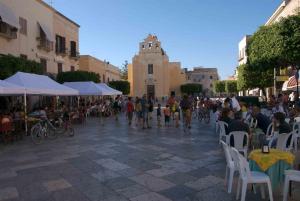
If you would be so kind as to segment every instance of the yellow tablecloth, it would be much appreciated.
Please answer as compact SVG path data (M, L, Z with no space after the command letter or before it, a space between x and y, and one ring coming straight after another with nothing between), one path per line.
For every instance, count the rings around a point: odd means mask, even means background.
M282 160L288 163L288 164L292 165L295 159L295 157L292 153L288 152L280 151L282 150L272 149L271 148L270 153L266 154L262 153L261 150L262 149L256 149L251 152L249 156L249 159L255 161L257 165L261 168L261 170L265 171L271 167L273 165L280 160Z

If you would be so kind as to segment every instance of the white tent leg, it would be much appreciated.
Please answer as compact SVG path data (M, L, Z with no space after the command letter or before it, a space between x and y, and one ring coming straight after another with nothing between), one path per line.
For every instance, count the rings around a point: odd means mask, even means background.
M26 136L28 133L28 126L27 122L28 124L27 119L27 97L25 92L24 97L24 114L25 124L25 128Z

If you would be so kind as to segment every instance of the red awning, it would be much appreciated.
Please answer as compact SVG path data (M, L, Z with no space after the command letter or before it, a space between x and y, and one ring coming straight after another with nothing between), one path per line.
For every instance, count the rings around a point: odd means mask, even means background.
M287 88L289 90L296 90L297 86L297 80L295 76L291 76L293 77L290 77L288 81ZM299 87L300 82L299 80L298 85Z

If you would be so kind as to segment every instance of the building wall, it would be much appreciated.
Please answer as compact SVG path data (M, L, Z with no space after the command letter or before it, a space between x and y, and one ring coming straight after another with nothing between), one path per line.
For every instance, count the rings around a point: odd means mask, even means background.
M16 16L19 21L19 17L26 19L27 23L27 35L21 34L18 30L16 39L7 39L0 36L0 54L10 54L15 56L26 55L28 59L33 60L40 62L41 57L42 58L47 60L47 73L57 73L57 63L56 59L55 48L52 51L45 51L38 48L38 43L37 38L39 35L39 28L38 21L48 27L54 37L55 35L54 27L61 21L64 21L65 31L70 37L75 39L78 45L78 26L71 32L67 28L70 26L76 26L61 16L56 16L56 11L52 8L40 0L1 0L1 2L11 9ZM64 63L67 63L68 65L65 70L69 70L70 63L76 67L78 66L78 61L64 61L67 59L63 58ZM64 28L57 28L58 31L60 31ZM55 47L55 42L53 45Z
M241 41L240 41L238 46L239 50L238 60L239 64L239 65L246 64L247 62L247 57L248 59L246 51L248 42L250 37L251 37L250 35L246 35L246 37L245 35Z
M180 96L181 94L180 86L185 83L186 83L186 75L184 70L180 68L182 67L181 66L180 62L170 62L169 65L170 83L170 91L174 91L176 96Z
M55 60L57 63L59 62L63 64L63 71L71 71L71 66L73 66L75 71L79 69L79 57L71 57L70 53L71 47L70 42L75 40L76 44L76 51L78 54L79 50L79 42L78 37L79 28L75 25L71 23L67 20L66 19L61 17L58 13L54 13L54 33L57 34L66 38L66 55L62 56L63 55L58 55L56 54Z
M169 59L165 51L162 49L160 41L158 40L156 36L150 34L146 39L139 44L139 53L133 57L132 62L128 67L128 79L130 83L131 87L131 96L141 96L148 93L148 85L154 85L155 90L155 94L154 96L158 98L170 96L171 91L175 91L176 95L180 95L180 85L185 84L185 75L180 66L180 62L169 62ZM153 74L148 74L148 65L153 63ZM152 46L150 47L150 43Z
M121 76L120 69L117 67L105 61L103 61L89 55L81 55L79 61L79 70L89 71L90 72L94 72L100 75L101 81L102 82L106 82L112 81L121 80Z
M205 95L207 95L211 96L213 93L213 82L220 79L218 73L217 68L212 68L194 67L192 71L188 71L187 74L187 82L190 83L197 83L202 85L202 88Z
M268 20L265 25L269 25L275 23L273 22L277 22L281 19L291 15L297 14L299 11L300 2L297 0L283 0L283 1L280 5Z

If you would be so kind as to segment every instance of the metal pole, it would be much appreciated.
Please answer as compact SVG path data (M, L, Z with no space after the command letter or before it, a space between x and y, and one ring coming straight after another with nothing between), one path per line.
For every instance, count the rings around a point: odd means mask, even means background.
M27 96L25 91L24 96L24 114L25 126L25 130L27 136L28 133L28 129L27 114Z
M274 84L273 82L274 86L273 85L274 88L274 96L276 96L276 68L274 68Z
M296 78L297 87L296 91L297 89L296 96L296 100L298 103L299 97L299 85L298 87L299 81L299 69L297 66L297 76L295 76Z

